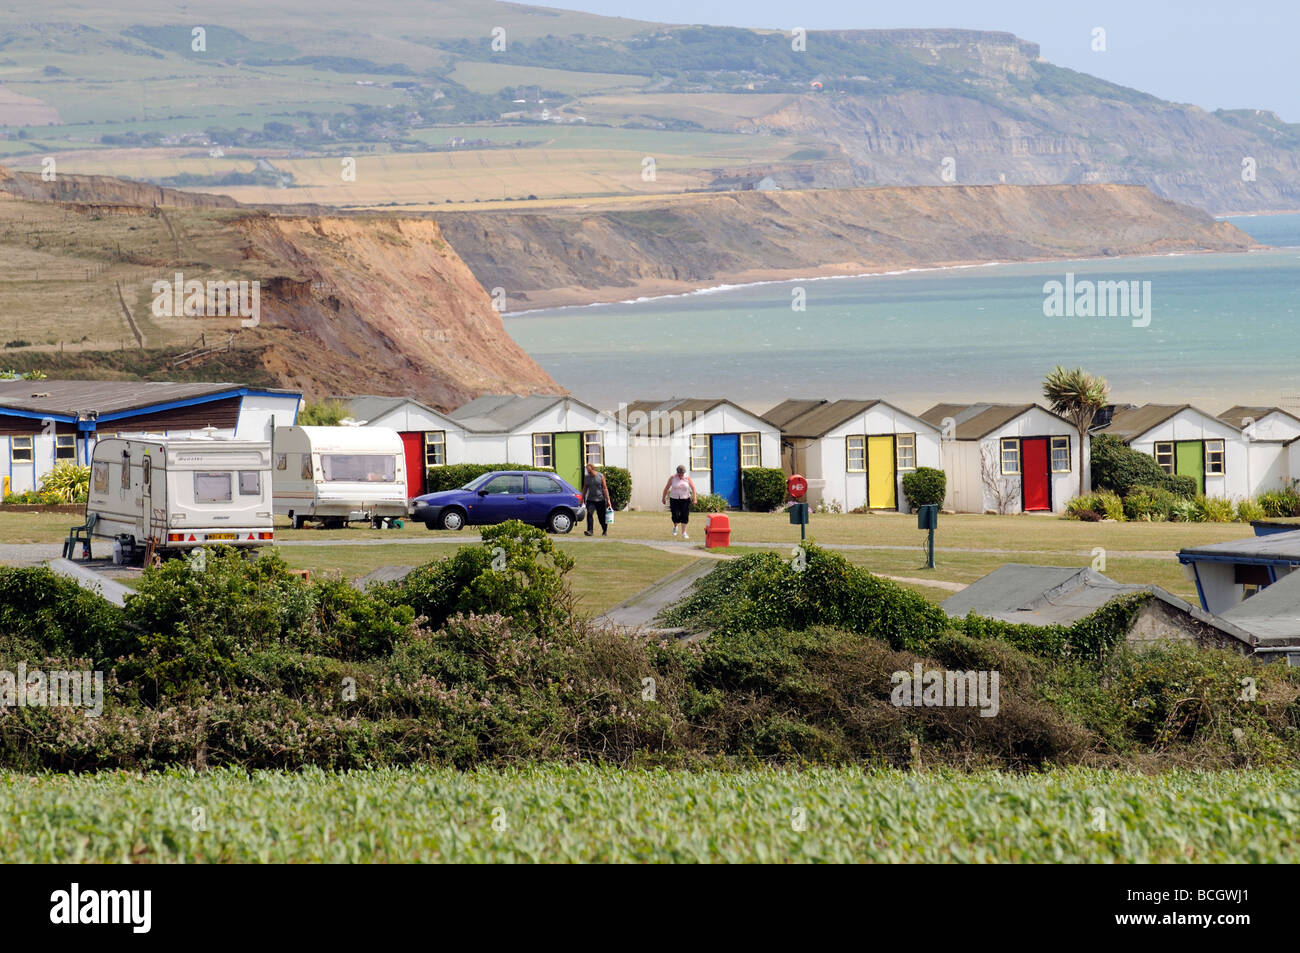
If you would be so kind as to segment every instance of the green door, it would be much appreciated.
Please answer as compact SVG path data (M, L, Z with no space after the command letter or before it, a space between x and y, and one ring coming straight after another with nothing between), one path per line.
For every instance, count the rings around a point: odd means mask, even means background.
M1196 481L1198 494L1204 494L1204 444L1200 441L1185 441L1176 443L1176 453L1175 470L1176 474L1192 476Z
M555 473L579 491L582 487L582 433L559 433L554 436Z

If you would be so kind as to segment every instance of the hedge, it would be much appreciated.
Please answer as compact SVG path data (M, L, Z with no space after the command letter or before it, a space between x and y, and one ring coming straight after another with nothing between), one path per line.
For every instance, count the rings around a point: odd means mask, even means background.
M462 463L428 468L426 480L427 493L461 488L477 477L496 470L509 470L534 471L544 469L529 465L516 463L475 464L469 463Z
M1090 458L1093 490L1111 490L1122 497L1127 497L1133 487L1140 485L1162 489L1184 499L1191 499L1197 494L1196 480L1190 476L1167 474L1155 461L1153 457L1133 449L1114 435L1102 433L1092 437Z
M598 472L604 475L611 499L611 504L614 510L624 510L630 501L632 489L632 481L630 471L624 468L606 465L597 467Z
M927 467L920 467L903 477L902 485L904 494L911 508L915 510L924 505L942 505L946 492L946 474L943 470Z
M783 470L773 468L754 467L741 470L742 492L746 510L769 512L778 508L785 501L787 493L786 478Z

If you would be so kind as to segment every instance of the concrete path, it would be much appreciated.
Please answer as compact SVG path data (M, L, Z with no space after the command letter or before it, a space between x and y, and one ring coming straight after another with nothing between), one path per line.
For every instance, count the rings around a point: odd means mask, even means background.
M125 606L125 596L132 594L134 590L89 568L60 557L49 560L48 565L53 572L72 579L85 589L99 594L108 601L120 607Z
M611 608L594 620L597 624L641 628L653 632L679 632L683 630L660 630L652 627L655 618L664 609L680 600L697 580L716 567L707 559L698 559L659 580L635 595Z

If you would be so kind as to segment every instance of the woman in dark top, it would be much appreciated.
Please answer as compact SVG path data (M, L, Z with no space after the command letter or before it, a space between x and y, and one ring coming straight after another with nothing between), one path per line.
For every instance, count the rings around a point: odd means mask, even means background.
M607 523L606 510L609 504L610 497L604 475L597 471L595 465L588 463L583 474L583 496L586 507L587 528L584 535L593 536L593 516L598 517L602 530L602 536L607 535Z

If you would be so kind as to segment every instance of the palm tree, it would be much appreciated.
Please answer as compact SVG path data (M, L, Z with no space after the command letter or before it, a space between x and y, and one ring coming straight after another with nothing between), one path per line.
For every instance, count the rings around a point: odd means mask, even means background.
M1052 411L1069 419L1078 428L1080 453L1079 496L1084 493L1084 467L1086 463L1083 456L1084 440L1095 416L1106 404L1110 386L1104 378L1087 373L1082 367L1068 370L1059 365L1044 380L1043 393Z

